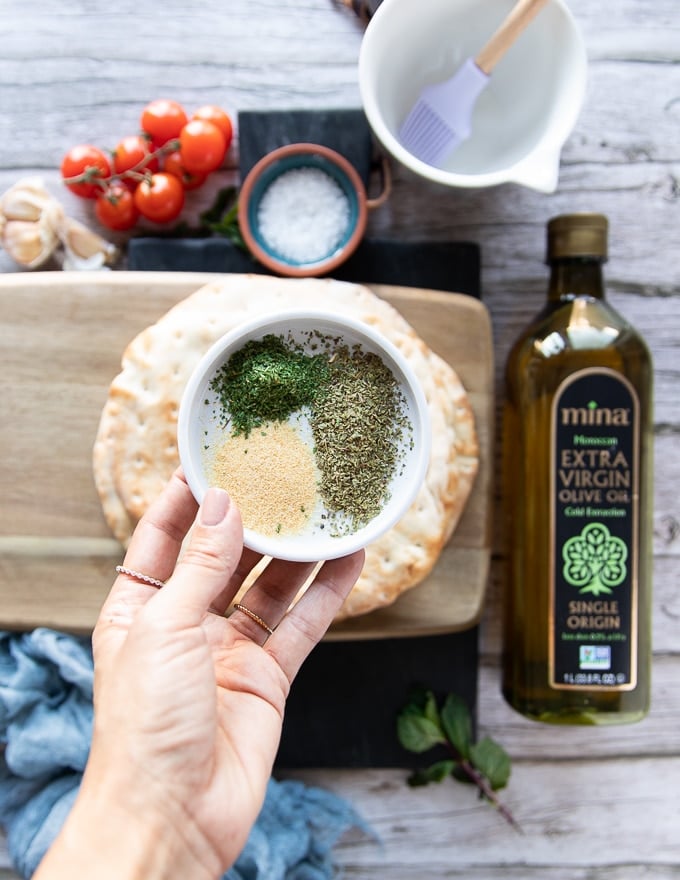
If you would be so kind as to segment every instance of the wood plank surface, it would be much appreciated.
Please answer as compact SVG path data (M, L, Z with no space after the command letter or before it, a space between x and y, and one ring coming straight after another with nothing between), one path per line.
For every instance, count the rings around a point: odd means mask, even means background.
M382 846L352 835L337 852L345 876L354 880L464 878L468 880L669 880L680 875L680 688L680 492L680 396L678 390L680 351L680 23L677 0L619 0L615 3L567 0L586 41L590 75L586 100L574 130L563 149L558 190L549 196L513 186L455 192L429 183L394 164L392 196L383 207L370 213L368 234L407 240L471 240L481 245L483 298L492 317L498 406L502 403L502 367L511 341L544 300L547 273L543 264L545 220L557 213L594 209L609 215L612 236L606 274L610 300L646 336L655 360L654 656L652 710L641 724L604 730L553 728L524 721L503 704L499 690L499 617L504 561L498 534L494 535L490 583L482 621L479 726L507 746L513 758L513 775L504 797L521 819L525 834L518 836L468 789L452 782L418 791L406 790L403 771L308 771L303 778L346 795L380 831ZM28 5L15 0L0 0L1 193L23 175L39 174L71 215L92 224L92 208L64 191L58 176L59 157L73 144L87 142L113 147L117 137L134 129L140 107L155 96L172 96L193 106L213 100L231 110L360 107L356 62L364 29L351 12L332 0L207 0L196 8L176 0L143 6L122 0L112 9L101 2L65 4L44 0ZM234 184L239 149L236 143L215 182ZM187 217L196 217L212 196L199 190L188 199ZM0 846L0 878L15 880L6 853ZM0 250L0 271L16 273L18 267ZM496 418L496 440L503 429Z
M28 275L11 274L0 277L0 341L4 354L4 369L0 381L0 405L15 417L0 424L0 480L4 489L0 510L0 626L23 629L44 625L75 632L92 629L111 582L111 572L123 554L104 519L92 475L92 449L109 384L119 371L123 350L136 335L184 297L215 277L203 274L138 272L92 273L41 272ZM494 416L492 335L487 307L470 296L382 285L375 292L394 305L432 347L457 370L474 407L481 452L479 473L459 526L426 581L388 607L332 626L328 639L373 638L435 634L466 629L478 622L482 614L490 560ZM242 275L244 287L251 280Z

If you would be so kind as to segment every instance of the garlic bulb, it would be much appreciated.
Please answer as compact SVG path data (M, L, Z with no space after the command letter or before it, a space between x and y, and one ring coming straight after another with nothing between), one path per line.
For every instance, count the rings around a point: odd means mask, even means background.
M47 205L54 201L52 197L44 187L40 179L36 178L27 178L20 181L4 193L0 199L0 211L4 216L6 220L14 220L35 221L39 220L42 212Z
M37 268L45 263L53 256L61 256L63 269L100 269L114 262L118 256L118 248L76 220L67 217L61 204L50 195L39 178L26 178L19 181L0 197L0 244L18 264L30 269Z

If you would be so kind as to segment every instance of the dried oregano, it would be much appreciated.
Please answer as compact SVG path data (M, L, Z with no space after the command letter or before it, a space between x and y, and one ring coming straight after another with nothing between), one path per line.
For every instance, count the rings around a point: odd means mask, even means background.
M329 380L314 399L310 419L315 445L315 455L321 473L320 494L330 510L342 512L352 520L347 526L355 529L377 515L389 497L388 486L397 464L402 428L399 416L401 409L400 389L393 374L378 355L362 351L359 346L340 346L331 357Z

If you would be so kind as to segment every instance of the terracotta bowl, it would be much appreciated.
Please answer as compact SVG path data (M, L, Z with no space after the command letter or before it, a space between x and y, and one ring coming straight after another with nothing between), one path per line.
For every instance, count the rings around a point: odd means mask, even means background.
M307 143L299 143L281 147L264 156L251 170L243 183L239 197L239 225L247 247L259 262L276 274L295 277L325 275L342 263L355 251L365 232L369 205L364 184L354 166L336 151L322 145ZM327 175L329 184L341 199L343 195L347 203L347 216L345 226L325 253L315 253L311 259L285 253L263 231L263 201L274 184L281 181L282 176L305 169L313 170ZM302 229L307 222L313 236L315 225L313 212L305 218L303 210L292 211L288 218L289 224L298 223ZM319 210L317 203L312 210Z

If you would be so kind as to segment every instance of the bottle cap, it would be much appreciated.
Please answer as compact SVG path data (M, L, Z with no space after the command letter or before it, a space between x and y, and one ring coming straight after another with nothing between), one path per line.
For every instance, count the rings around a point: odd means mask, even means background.
M571 257L595 257L605 261L607 256L608 220L606 216L598 213L575 213L554 217L547 224L547 261L558 258Z

